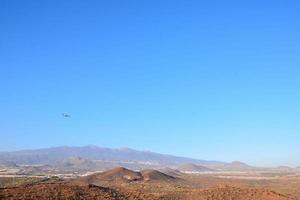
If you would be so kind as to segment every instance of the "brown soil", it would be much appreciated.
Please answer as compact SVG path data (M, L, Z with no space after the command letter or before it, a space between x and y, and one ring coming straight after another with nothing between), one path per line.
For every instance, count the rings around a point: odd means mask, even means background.
M36 184L25 185L20 187L4 188L0 189L0 199L14 200L16 199L25 200L45 200L58 199L56 200L62 199L75 200L79 199L96 200L118 200L127 199L125 196L112 189L108 188L91 185L85 186L72 185L65 183L38 183Z
M220 187L209 189L198 190L182 191L179 193L177 192L165 195L166 196L161 197L161 200L291 200L296 199L281 194L276 192L264 189L244 188L233 187L227 186L223 186L221 187Z
M92 185L84 186L75 185L64 182L59 183L39 183L26 185L17 187L5 188L0 189L0 199L5 199L12 200L16 199L23 200L50 200L54 199L59 200L79 200L83 199L92 200L145 200L292 200L293 198L265 189L254 189L225 186L209 189L188 190L176 191L167 191L154 194L149 194L145 191L128 189L124 188L121 190L117 190L109 188Z
M71 200L93 199L98 200L179 200L296 200L300 193L299 185L300 181L298 177L293 178L285 178L273 180L250 180L228 179L222 179L207 175L200 176L188 175L175 178L164 173L154 170L145 170L141 172L137 172L122 168L117 168L102 173L98 173L85 177L78 178L74 180L65 180L55 179L40 181L37 180L30 184L26 183L17 187L0 188L0 200L4 199L35 200L52 200L50 199L62 200L66 199Z

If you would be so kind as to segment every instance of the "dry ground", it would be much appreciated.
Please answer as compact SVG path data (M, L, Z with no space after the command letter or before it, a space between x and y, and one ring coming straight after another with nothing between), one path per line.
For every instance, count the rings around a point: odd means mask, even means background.
M2 187L0 190L0 199L39 199L43 200L56 199L80 199L121 200L125 199L132 200L295 200L300 199L300 177L297 175L285 174L278 176L269 175L257 175L258 179L251 174L245 174L238 178L236 174L215 174L183 175L174 179L168 179L160 174L155 173L147 171L147 179L140 178L132 179L127 176L132 175L137 176L137 174L122 170L115 170L116 174L111 172L73 180L59 180L37 181L29 185L27 180L22 184L16 187ZM118 177L117 182L106 175L110 174L114 177ZM126 179L121 179L124 172ZM93 180L93 184L88 182ZM153 175L154 179L150 179Z

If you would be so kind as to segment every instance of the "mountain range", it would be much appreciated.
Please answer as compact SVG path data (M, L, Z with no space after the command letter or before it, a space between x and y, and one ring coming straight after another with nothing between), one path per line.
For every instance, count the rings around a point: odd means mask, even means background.
M210 161L176 156L156 153L148 151L140 151L128 148L121 148L117 149L107 148L89 145L89 146L78 147L60 146L62 147L47 148L31 150L23 150L11 152L0 152L0 164L14 163L20 165L70 165L70 166L74 163L84 163L89 162L86 160L95 161L115 162L132 163L137 163L147 165L162 165L171 166L178 165L186 163L192 163L202 165L221 165L226 163L218 161Z

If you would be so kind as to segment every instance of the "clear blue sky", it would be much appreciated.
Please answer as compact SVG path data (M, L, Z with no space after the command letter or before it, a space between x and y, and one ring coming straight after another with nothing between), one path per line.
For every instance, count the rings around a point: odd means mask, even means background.
M115 1L66 1L34 1L0 0L0 151L67 145L74 146L91 144L108 147L125 147L198 158L228 161L239 160L258 165L300 165L300 6L299 1L176 1L172 0L156 1ZM61 112L71 113L72 118L62 118Z

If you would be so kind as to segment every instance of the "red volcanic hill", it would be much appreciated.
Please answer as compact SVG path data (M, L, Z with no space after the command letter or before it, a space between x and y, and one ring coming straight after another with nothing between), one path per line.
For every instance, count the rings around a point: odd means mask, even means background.
M147 169L149 170L143 170L141 173L143 177L143 180L148 181L156 180L159 181L171 181L176 180L176 178L172 176L166 174L156 170Z
M143 180L142 174L140 172L136 172L122 167L117 167L119 168L114 168L114 169L99 173L92 174L86 177L80 178L80 182L82 182L90 184L97 184L105 182L116 182L116 183L120 182L124 182L141 181Z
M176 180L176 178L163 173L156 170L145 170L141 172L138 172L127 169L122 167L118 167L104 172L92 174L88 176L77 179L74 181L75 183L88 184L102 185L104 183L124 183L142 181L148 181L152 180L163 181L169 181Z

